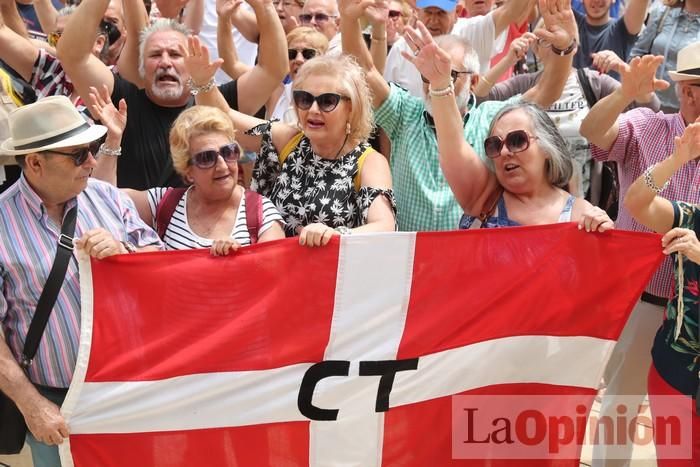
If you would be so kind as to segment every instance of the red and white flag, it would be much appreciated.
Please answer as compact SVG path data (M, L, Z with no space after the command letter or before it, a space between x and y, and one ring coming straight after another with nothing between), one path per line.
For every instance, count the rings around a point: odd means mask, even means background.
M101 261L81 261L82 326L79 356L73 381L62 410L70 425L70 439L60 447L64 466L315 466L578 465L578 449L568 459L481 461L455 458L452 396L460 394L577 396L585 407L584 420L600 381L606 361L639 294L662 258L659 235L615 231L602 234L581 233L573 223L546 226L443 233L406 233L344 236L321 248L304 248L295 239L253 246L228 257L213 258L204 250L124 255ZM491 459L505 458L494 444Z

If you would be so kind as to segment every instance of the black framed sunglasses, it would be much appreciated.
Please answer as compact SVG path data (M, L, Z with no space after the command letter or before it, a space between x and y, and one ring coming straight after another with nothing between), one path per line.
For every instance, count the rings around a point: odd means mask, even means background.
M235 162L239 161L241 154L241 148L237 143L233 142L222 146L217 150L207 150L199 152L191 156L190 164L202 169L210 169L216 165L219 155L227 163Z
M289 60L293 60L297 58L297 57L300 52L305 61L306 60L310 60L316 56L318 52L314 49L310 48L296 49L289 48L288 51L288 56Z
M47 150L43 152L45 152L64 156L71 157L76 167L83 165L88 159L91 153L96 159L101 144L101 140L98 140L91 143L87 147L82 147L74 151L69 153L53 150Z
M324 23L328 21L328 20L332 18L338 17L334 15L328 15L324 13L316 13L312 14L304 13L299 15L298 14L298 18L302 24L310 24L314 20L318 24Z
M121 33L116 25L110 21L102 20L100 24L100 29L104 32L107 37L108 41L110 45L114 44L121 37Z
M341 99L348 99L350 98L334 93L324 93L317 96L305 91L299 90L295 90L293 93L293 99L296 107L301 110L309 110L312 106L314 102L317 102L319 109L323 112L332 112L338 105Z
M451 70L450 73L451 78L453 83L455 83L458 78L462 75L469 75L473 73L469 71L463 71ZM429 80L422 75L421 74L421 78L424 83L428 84Z
M499 136L492 136L485 139L484 144L484 148L486 156L492 159L499 158L504 144L509 151L514 154L524 151L529 148L531 139L538 139L538 137L529 135L525 130L515 130L510 132L506 135L505 140L500 138Z
M389 10L388 13L388 17L393 19L397 18L401 16L401 11L399 10Z

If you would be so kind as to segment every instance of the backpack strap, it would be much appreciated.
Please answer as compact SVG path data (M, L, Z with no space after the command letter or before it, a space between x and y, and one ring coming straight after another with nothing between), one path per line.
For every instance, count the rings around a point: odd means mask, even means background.
M282 150L278 155L278 159L281 166L284 163L286 159L292 151L299 143L304 135L304 132L299 132L291 139L287 143Z
M177 206L187 190L187 188L167 188L165 193L156 207L155 223L157 232L160 238L163 239L168 226Z
M259 229L263 222L263 196L252 190L245 190L245 200L246 222L250 238L251 244L254 244L258 242L258 237Z
M578 81L588 105L591 110L598 100L595 95L592 88L591 84L586 72L584 68L578 68L577 73Z
M361 175L364 163L367 157L370 153L375 150L370 146L365 149L365 151L358 157L358 169L356 174L354 177L354 182L355 192L359 192L361 188Z

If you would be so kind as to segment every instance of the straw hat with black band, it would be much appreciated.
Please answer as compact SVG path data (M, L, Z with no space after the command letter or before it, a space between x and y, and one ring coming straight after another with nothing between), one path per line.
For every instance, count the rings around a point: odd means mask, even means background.
M669 74L672 79L677 82L693 80L700 80L700 42L695 42L685 47L678 52L677 57L677 62L676 71L669 71Z

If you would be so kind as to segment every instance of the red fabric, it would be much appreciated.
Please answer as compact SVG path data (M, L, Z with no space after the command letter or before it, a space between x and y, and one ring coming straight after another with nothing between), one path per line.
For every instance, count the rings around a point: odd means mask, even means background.
M528 23L526 20L522 25L510 24L508 29L506 41L505 45L502 51L491 58L490 65L492 67L498 63L508 54L511 43L528 31ZM501 82L506 80L513 76L513 67L511 67L499 77L496 82Z

